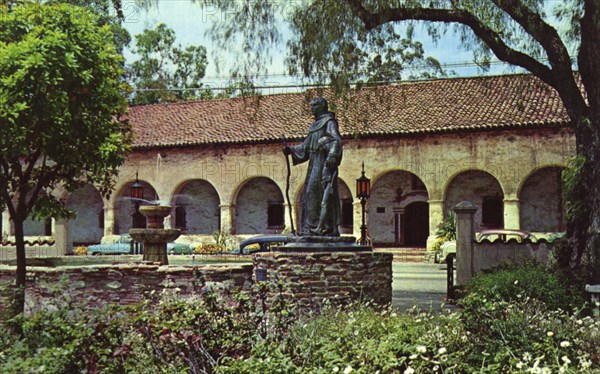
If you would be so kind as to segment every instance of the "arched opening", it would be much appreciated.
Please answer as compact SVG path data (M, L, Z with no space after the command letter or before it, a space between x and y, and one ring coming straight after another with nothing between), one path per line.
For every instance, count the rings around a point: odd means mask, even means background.
M173 199L174 214L171 215L171 226L180 229L184 235L207 235L219 230L220 226L220 198L215 188L209 182L202 180L192 180L185 183L180 189Z
M486 172L478 170L470 170L461 173L454 177L447 187L445 195L444 214L447 218L448 213L459 203L466 200L473 202L479 208L475 215L475 222L477 231L484 229L495 229L504 227L504 195L501 186L495 177Z
M519 195L520 213L520 225L523 230L535 232L553 232L565 230L565 209L562 197L561 167L547 167L538 170L529 176L524 182Z
M235 234L270 234L281 233L285 227L284 214L285 211L283 194L277 185L271 179L264 177L258 177L250 180L245 183L237 195L236 202L236 223Z
M377 178L373 184L369 202L368 225L371 238L374 244L379 245L412 246L425 247L427 237L429 233L429 221L428 194L426 186L415 174L405 171L398 171L389 172Z
M146 228L146 221L144 216L139 211L139 206L148 205L160 200L154 188L149 183L140 180L139 183L142 185L144 193L144 199L142 200L132 199L129 195L130 188L133 183L133 181L125 185L120 192L116 201L115 211L114 234L123 234L128 233L131 228Z
M75 219L70 221L70 226L73 242L75 246L99 243L103 235L104 227L104 206L102 198L99 192L89 183L84 186L74 191L67 199L66 207L75 211L76 215Z

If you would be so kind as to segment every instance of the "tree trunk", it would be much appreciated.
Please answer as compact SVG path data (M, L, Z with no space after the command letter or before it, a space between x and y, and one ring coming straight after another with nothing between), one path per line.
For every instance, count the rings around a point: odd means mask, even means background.
M600 83L600 39L598 35L600 27L600 5L597 1L588 0L584 2L584 16L581 21L581 43L578 59L581 77L587 96L589 112L574 121L577 146L577 155L581 158L582 166L578 180L579 184L575 188L571 197L579 213L569 224L568 230L575 249L573 256L577 264L583 265L587 282L594 284L600 284L600 139Z
M15 307L14 314L19 313L24 311L25 301L26 273L26 257L24 235L24 220L19 218L15 219L13 217L14 230L16 246L16 255L17 263L15 289Z

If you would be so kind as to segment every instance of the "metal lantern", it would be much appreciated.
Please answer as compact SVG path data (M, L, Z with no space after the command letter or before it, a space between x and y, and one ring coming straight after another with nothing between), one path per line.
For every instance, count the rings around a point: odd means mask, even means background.
M138 177L138 172L136 172L136 177L135 181L130 187L130 197L133 199L143 199L143 187L141 183L139 182Z
M364 165L364 161L362 164L362 173L361 177L356 180L357 184L357 197L360 199L368 199L370 196L370 179L365 176Z
M364 161L362 164L362 173L361 177L357 179L357 198L360 198L361 206L362 224L360 228L361 232L361 236L357 243L363 246L366 246L371 244L367 236L367 227L365 221L365 209L366 201L370 196L370 179L365 176L364 165Z

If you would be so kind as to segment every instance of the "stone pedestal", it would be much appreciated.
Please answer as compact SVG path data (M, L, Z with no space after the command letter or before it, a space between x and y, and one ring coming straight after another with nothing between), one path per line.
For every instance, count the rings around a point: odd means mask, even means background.
M333 303L346 304L358 301L371 301L382 306L392 302L392 255L385 253L374 253L371 246L356 245L354 237L298 237L285 245L277 248L272 253L258 253L253 256L253 281L282 282L284 285L284 292L290 293L299 303L302 308L319 309L327 299Z

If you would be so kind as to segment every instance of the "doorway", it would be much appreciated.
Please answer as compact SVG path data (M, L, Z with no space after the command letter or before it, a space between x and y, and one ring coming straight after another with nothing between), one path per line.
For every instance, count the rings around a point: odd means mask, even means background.
M401 224L402 233L404 238L404 245L410 247L426 247L427 239L429 235L429 208L427 202L414 202L406 206L403 217L403 224Z

